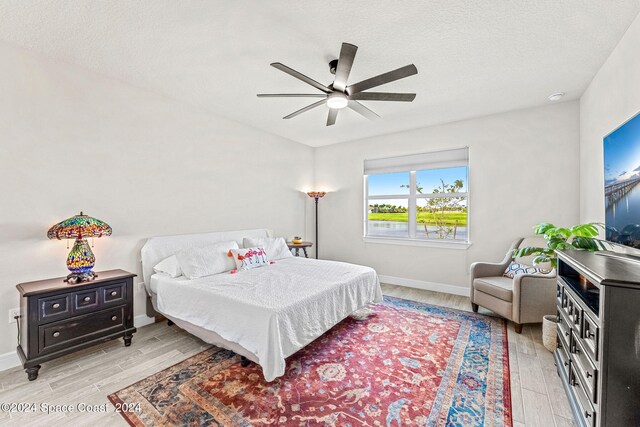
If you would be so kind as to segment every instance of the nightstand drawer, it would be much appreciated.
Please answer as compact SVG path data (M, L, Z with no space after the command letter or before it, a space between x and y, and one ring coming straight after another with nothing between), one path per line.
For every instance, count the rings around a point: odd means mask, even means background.
M112 284L99 289L102 295L102 300L105 306L109 306L123 304L126 299L126 282Z
M78 314L88 311L94 310L99 307L99 303L98 296L99 294L98 289L95 288L72 293L72 297L73 305L74 312Z
M70 317L72 312L70 299L70 295L58 295L45 298L38 298L38 317L39 323L44 323Z
M74 317L70 319L45 325L39 327L39 353L41 354L63 349L83 340L91 339L95 335L100 335L124 329L124 323L125 307L121 306L80 316Z

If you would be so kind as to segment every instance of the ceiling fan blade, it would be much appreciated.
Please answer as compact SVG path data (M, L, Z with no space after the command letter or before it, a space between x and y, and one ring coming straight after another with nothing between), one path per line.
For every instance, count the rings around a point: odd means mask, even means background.
M308 84L326 93L331 93L331 90L327 87L316 81L302 74L297 71L290 68L283 64L277 62L270 65Z
M308 111L321 105L325 105L326 101L323 99L307 106L288 115L282 118L285 119L289 119L294 117L304 112Z
M336 69L335 78L333 84L333 88L342 92L344 92L346 88L347 82L358 47L348 43L342 43L342 45L338 62Z
M372 92L358 92L348 98L355 100L378 101L391 101L410 102L414 100L417 94L411 93L394 93Z
M274 97L278 98L291 97L301 97L322 98L326 98L326 94L257 94L257 97Z
M348 107L360 114L366 118L371 120L375 120L381 117L380 116L359 102L354 100L349 100Z
M330 126L335 124L339 109L331 108L330 107L328 115L327 122L326 126Z
M347 87L347 93L351 95L364 91L371 88L375 87L398 80L412 75L417 74L417 68L412 64L379 75L359 82Z

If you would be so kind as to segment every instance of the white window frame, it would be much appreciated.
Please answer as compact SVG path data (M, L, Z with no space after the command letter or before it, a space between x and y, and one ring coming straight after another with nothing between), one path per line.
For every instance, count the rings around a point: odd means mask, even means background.
M397 194L389 195L381 195L369 196L368 179L368 174L364 172L364 186L363 241L370 243L377 243L435 247L457 249L465 249L471 246L470 231L470 190L469 177L470 173L469 160L467 157L466 166L467 170L466 183L467 192L451 193L435 193L421 194L417 192L416 170L396 171L398 172L409 172L409 193L404 195ZM467 208L467 236L466 241L460 241L445 239L437 239L417 237L417 222L416 218L417 210L417 203L419 199L440 198L453 198L455 197L465 197ZM399 237L377 236L368 234L368 213L370 202L374 200L408 200L408 237ZM419 170L431 170L457 167L455 166L447 167L432 167Z

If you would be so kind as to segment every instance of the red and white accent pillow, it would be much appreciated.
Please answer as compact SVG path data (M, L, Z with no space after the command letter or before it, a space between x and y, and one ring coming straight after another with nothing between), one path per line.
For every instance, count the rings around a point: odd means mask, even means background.
M253 248L235 249L231 249L229 252L229 256L233 257L238 271L243 270L247 270L263 266L269 264L269 261L265 249L261 247L251 247Z

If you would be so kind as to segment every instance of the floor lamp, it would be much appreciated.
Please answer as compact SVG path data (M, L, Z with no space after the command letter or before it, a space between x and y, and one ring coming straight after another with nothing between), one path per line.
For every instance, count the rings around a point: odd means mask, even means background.
M316 247L315 252L315 258L318 259L318 200L327 194L325 193L327 192L309 192L306 194L310 197L315 199L315 243Z

